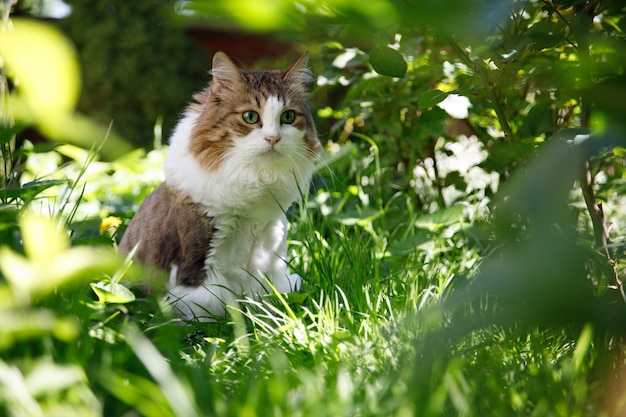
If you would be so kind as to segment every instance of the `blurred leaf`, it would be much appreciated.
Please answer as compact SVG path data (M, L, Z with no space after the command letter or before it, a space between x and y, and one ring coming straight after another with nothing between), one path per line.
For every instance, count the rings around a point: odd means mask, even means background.
M113 282L97 282L95 283L90 283L91 287L98 297L100 303L127 303L135 300L134 294L127 288L121 284Z
M9 144L13 140L15 136L21 132L24 128L24 126L17 124L13 126L8 126L3 123L0 129L0 145Z
M153 344L143 334L139 329L134 326L128 326L124 332L125 339L135 354L143 364L159 386L175 415L189 417L200 416L193 394L177 375L173 371L170 365Z
M425 251L432 251L435 247L435 243L431 237L430 237L423 232L422 233L414 234L401 241L394 241L388 250L391 255L398 256L406 256L418 250Z
M519 215L526 216L540 229L549 227L553 224L568 219L566 203L574 181L578 178L583 162L583 154L580 148L558 141L552 141L543 148L543 153L529 165L525 175L517 175L507 183L500 194L500 201L497 214L503 217L505 230L509 228L508 224Z
M584 93L601 109L610 117L621 122L626 119L626 109L623 105L622 99L626 94L626 75L622 75L604 79L600 82L589 86L584 89Z
M16 94L11 96L13 113L18 124L35 124L41 132L49 137L76 143L86 148L90 148L94 142L108 139L101 152L109 156L118 156L130 150L130 146L118 137L109 133L86 117L74 113L80 89L80 72L76 53L68 38L56 28L40 21L19 18L13 20L12 27L5 27L0 33L0 58L6 67L8 74L16 88Z
M360 226L364 226L370 223L377 218L383 213L373 208L369 207L364 208L359 210L353 210L347 211L341 214L334 217L334 220L338 221L343 224L349 226L359 225Z
M602 319L599 300L594 298L593 288L585 270L586 252L576 245L571 236L556 236L546 229L519 243L510 242L498 253L499 257L494 257L487 260L470 288L469 296L476 302L487 295L494 296L494 300L499 307L492 318L496 323L509 324L514 322L533 323L558 326L567 323L580 323L595 319Z
M112 273L120 266L120 262L112 250L104 250L100 248L80 247L70 248L68 238L60 231L56 222L28 211L22 217L20 221L26 257L14 252L6 247L0 247L0 268L15 293L17 303L30 303L32 297L44 296L60 285L70 283L76 280L92 280L107 272Z
M524 124L520 127L519 134L523 137L535 137L543 135L549 135L552 127L553 111L551 107L551 103L546 100L540 100L530 110L524 120Z
M100 403L89 387L84 371L80 367L73 365L62 365L53 363L48 357L41 359L29 360L29 365L22 369L14 365L10 366L0 360L0 403L3 411L8 411L7 415L16 416L41 416L96 417L102 415Z
M20 223L26 256L35 262L47 263L52 261L63 252L69 248L69 239L59 231L59 227L57 223L52 220L36 214L31 211L27 211L21 216Z
M43 181L38 181L27 183L18 188L10 188L1 190L0 194L4 200L8 200L18 198L25 202L30 202L39 194L49 188L58 185L69 182L66 180L41 180Z
M60 340L67 341L73 341L78 335L79 330L77 321L69 318L58 318L51 310L29 310L9 309L7 310L0 310L0 349L14 345L18 341L24 340L37 339L50 334ZM5 303L4 307L15 307Z
M49 361L40 361L30 372L27 376L25 382L28 390L31 395L38 397L60 392L80 383L86 382L86 377L82 369L76 366L55 364Z
M153 381L138 375L130 374L121 370L115 370L107 368L102 368L99 373L98 378L101 384L123 402L137 409L143 416L150 417L176 417L169 405L162 389Z
M554 35L549 33L538 31L534 31L530 33L530 37L532 40L533 47L539 50L550 48L554 46L559 43L563 38L559 35Z
M433 107L444 100L449 94L440 90L436 89L435 90L431 90L424 93L419 97L418 101L418 105L420 109L427 109Z
M304 302L308 299L309 295L306 293L294 292L283 294L288 303L292 305L299 305L304 304Z
M445 226L460 222L462 221L463 217L464 205L457 204L452 206L438 210L433 213L427 214L419 218L415 221L415 225L420 228L436 231Z
M402 54L396 50L385 46L383 47L378 47L372 50L369 55L369 61L375 71L382 75L393 77L401 78L405 76L407 71L408 66Z
M41 407L37 402L30 394L26 386L23 374L15 365L9 365L0 358L0 397L2 400L3 412L5 404L10 404L14 410L20 410L18 415L31 416L45 416L44 412Z
M79 69L76 54L68 41L61 32L52 26L34 20L14 19L13 24L13 29L4 28L0 35L0 54L10 74L14 78L18 88L18 96L22 101L23 111L32 112L33 118L41 121L46 125L54 125L58 122L57 118L61 115L65 115L73 111L79 92Z
M583 328L580 334L576 343L576 347L574 351L572 361L572 365L575 371L580 371L583 364L584 360L592 346L593 338L593 326L588 322Z

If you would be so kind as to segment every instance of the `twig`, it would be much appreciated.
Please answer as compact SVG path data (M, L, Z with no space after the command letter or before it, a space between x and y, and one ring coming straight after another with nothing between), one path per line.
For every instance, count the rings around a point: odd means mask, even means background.
M612 270L612 276L624 302L626 303L626 293L623 282L620 277L611 251L609 247L610 243L609 232L601 203L597 203L593 189L592 177L590 165L589 161L585 161L583 171L580 180L581 188L583 195L593 226L595 242L595 247L602 250L608 263Z
M595 246L598 248L602 248L608 252L609 236L601 203L597 203L593 189L592 177L590 165L589 161L585 161L582 175L580 179L581 188L586 205L588 211L592 222L595 240Z

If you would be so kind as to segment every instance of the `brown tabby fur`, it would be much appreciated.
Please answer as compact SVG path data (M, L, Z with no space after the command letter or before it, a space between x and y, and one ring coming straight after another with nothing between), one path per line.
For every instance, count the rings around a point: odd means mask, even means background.
M211 219L202 212L200 205L194 202L186 195L163 183L146 198L135 215L136 221L131 222L119 246L119 250L125 253L130 252L136 244L140 243L142 238L151 237L159 240L140 244L135 255L135 259L140 259L142 263L166 270L173 264L178 265L177 280L191 286L197 286L201 284L204 277L203 272L206 256L210 247L210 242L213 231ZM152 221L159 218L158 222Z

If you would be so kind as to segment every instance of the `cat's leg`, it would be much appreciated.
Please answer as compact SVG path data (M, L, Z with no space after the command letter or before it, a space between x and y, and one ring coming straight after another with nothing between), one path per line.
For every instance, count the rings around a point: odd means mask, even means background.
M268 223L265 228L261 237L253 248L249 266L251 270L257 271L259 277L265 277L270 280L275 289L281 293L287 293L299 290L301 286L301 277L296 274L289 274L287 270L287 265L286 261L287 253L286 239L288 224L285 216L281 215L280 217Z
M226 312L226 306L231 303L236 298L223 286L209 284L207 280L201 285L195 287L177 284L177 279L178 265L173 264L170 271L170 275L168 285L169 290L163 301L171 308L176 315L184 319L189 320L211 321L216 316L223 316Z

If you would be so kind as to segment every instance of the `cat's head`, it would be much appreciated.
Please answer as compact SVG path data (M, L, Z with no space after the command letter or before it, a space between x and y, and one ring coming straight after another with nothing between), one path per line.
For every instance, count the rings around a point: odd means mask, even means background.
M307 103L308 91L313 79L307 67L308 56L304 55L286 70L244 71L223 53L219 52L214 56L211 74L213 78L208 88L194 97L196 101L188 110L199 113L191 133L188 150L205 169L218 170L224 164L231 163L243 166L274 167L297 168L303 162L312 160L320 147L310 110Z

